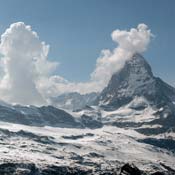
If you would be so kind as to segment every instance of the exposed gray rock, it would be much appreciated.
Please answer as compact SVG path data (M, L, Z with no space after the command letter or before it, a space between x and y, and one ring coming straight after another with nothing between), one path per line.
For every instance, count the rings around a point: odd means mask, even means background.
M155 77L153 74L150 66L144 58L139 54L134 54L131 59L127 60L123 68L112 76L110 81L106 88L99 95L96 100L96 104L100 106L106 111L113 111L118 109L129 104L135 99L139 97L142 97L148 102L144 104L144 103L134 106L128 107L136 112L136 116L140 112L145 110L146 108L150 107L156 112L151 115L155 116L155 120L140 122L128 121L124 122L124 116L122 121L117 120L112 123L113 125L121 127L139 127L145 124L150 126L153 125L160 125L163 127L154 129L155 128L143 128L136 130L147 135L152 134L157 134L166 132L170 129L175 127L174 122L175 124L175 89L163 81L159 78Z
M164 104L171 105L174 100L175 102L175 89L169 85L164 82L159 78L154 77L150 66L142 56L138 54L134 54L132 58L127 61L126 62L123 68L112 76L107 87L101 92L97 99L96 103L97 103L102 106L107 106L113 108L119 108L119 107L128 103L133 100L135 96L142 96L146 98L153 105L160 108L160 107L166 105Z

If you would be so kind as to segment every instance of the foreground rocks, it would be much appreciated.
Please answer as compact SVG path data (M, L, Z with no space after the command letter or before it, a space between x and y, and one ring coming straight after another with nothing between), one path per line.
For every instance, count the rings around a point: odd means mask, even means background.
M133 175L141 175L142 173L136 166L132 165L131 165L127 163L128 164L123 165L121 168L120 175L126 175L124 174Z
M95 169L88 169L81 167L77 167L59 166L51 165L43 167L37 167L35 164L31 163L26 164L24 163L13 163L7 162L9 163L4 163L0 164L0 175L173 175L175 174L175 170L162 164L162 165L165 169L165 171L156 171L152 173L144 172L140 170L134 164L130 164L128 163L123 165L122 167L118 168L115 169L111 168L105 170Z

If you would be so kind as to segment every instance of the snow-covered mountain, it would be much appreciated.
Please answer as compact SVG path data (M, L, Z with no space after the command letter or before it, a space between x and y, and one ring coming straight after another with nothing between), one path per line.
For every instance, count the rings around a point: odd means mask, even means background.
M94 92L86 94L82 94L75 92L70 92L72 93L68 93L62 94L56 97L51 98L50 100L52 105L57 107L60 108L72 110L75 110L80 109L86 106L87 105L92 105L96 98L97 96L99 94Z
M69 110L62 110L52 106L48 106L38 107L32 106L10 105L3 102L0 103L0 175L60 175L64 174L71 175L75 174L86 175L105 175L169 175L175 175L175 168L174 164L175 160L175 89L158 78L153 75L151 68L144 58L140 54L135 54L132 58L127 61L122 69L114 74L105 89L99 94L94 93L86 95L81 95L77 93L64 94L52 100L53 104L58 107L67 109Z
M124 127L129 126L147 126L150 128L143 128L139 131L150 133L162 133L170 130L174 130L175 116L175 104L174 106L175 98L175 89L169 85L153 75L150 65L146 61L141 55L135 54L132 58L125 62L125 66L118 72L113 75L108 85L101 93L97 98L96 103L108 114L114 117L105 117L105 120L111 120L115 125ZM155 125L162 126L158 129L152 128L149 127Z
M133 100L137 96L146 98L151 104L152 105L159 108L165 105L166 104L172 104L175 100L175 89L164 82L159 78L155 77L154 76L153 74L150 66L144 58L139 54L134 54L132 58L127 61L126 62L124 67L118 72L114 74L113 75L108 85L102 92L99 96L98 99L98 103L101 107L101 105L113 107L116 109L123 105L125 105Z

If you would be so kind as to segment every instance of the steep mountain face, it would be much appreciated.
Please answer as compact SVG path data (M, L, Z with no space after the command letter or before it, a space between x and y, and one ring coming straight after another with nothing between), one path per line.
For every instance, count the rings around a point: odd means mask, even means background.
M83 94L83 95L79 93L75 92L71 92L73 93L66 93L56 97L52 98L51 99L51 104L56 107L65 109L74 110L80 109L86 106L87 105L92 105L92 104L96 98L98 94L98 93L93 92L88 94Z
M143 132L145 134L158 134L168 132L171 130L175 131L175 89L169 85L153 75L151 68L144 58L140 54L135 54L132 58L127 61L122 69L118 72L113 75L108 85L101 93L97 98L96 103L100 106L101 110L104 110L103 114L103 122L121 127L136 127L139 132Z
M120 107L123 105L125 105L130 102L137 96L141 96L147 99L153 106L160 107L165 105L166 104L172 104L175 99L175 89L164 82L159 78L154 77L150 66L142 56L138 54L134 54L133 57L126 62L124 67L118 72L113 75L108 85L102 92L99 96L98 99L98 104L101 106L107 106L114 107L115 109Z

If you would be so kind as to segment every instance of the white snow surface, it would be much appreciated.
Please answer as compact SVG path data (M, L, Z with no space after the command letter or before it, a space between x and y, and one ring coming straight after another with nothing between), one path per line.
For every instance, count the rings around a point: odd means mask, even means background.
M94 163L99 163L105 166L111 165L115 166L115 162L117 161L125 163L128 162L135 163L139 167L145 170L149 170L151 164L159 165L160 162L163 162L168 165L172 167L175 161L175 157L169 152L163 149L158 148L150 145L138 142L137 139L142 139L147 137L131 129L126 129L110 126L104 126L103 128L95 129L82 129L68 128L44 127L36 127L17 124L8 123L4 122L0 122L0 137L3 138L1 142L0 153L0 161L2 162L5 160L19 161L26 162L35 162L39 166L43 166L46 164L57 164L66 165L77 164L73 157L79 156L83 157L84 161L90 161ZM33 133L36 137L31 137L20 135L21 130L27 133ZM7 130L17 134L5 137L5 131ZM91 153L95 153L101 156L91 156ZM45 139L46 135L48 140L44 144ZM37 141L38 136L41 140ZM81 165L84 166L89 166L87 165Z
M152 107L147 100L143 97L135 97L130 103L115 110L109 111L107 111L100 107L96 106L91 106L91 110L87 109L84 109L77 112L72 112L67 110L67 112L74 116L74 117L79 118L83 115L92 116L95 118L101 117L103 121L108 121L112 122L116 121L125 122L131 122L138 123L145 122L149 122L156 119L156 117L157 116L153 115L157 110L158 109L153 109ZM136 110L135 108L143 107L144 105L145 107L145 108L141 110Z

